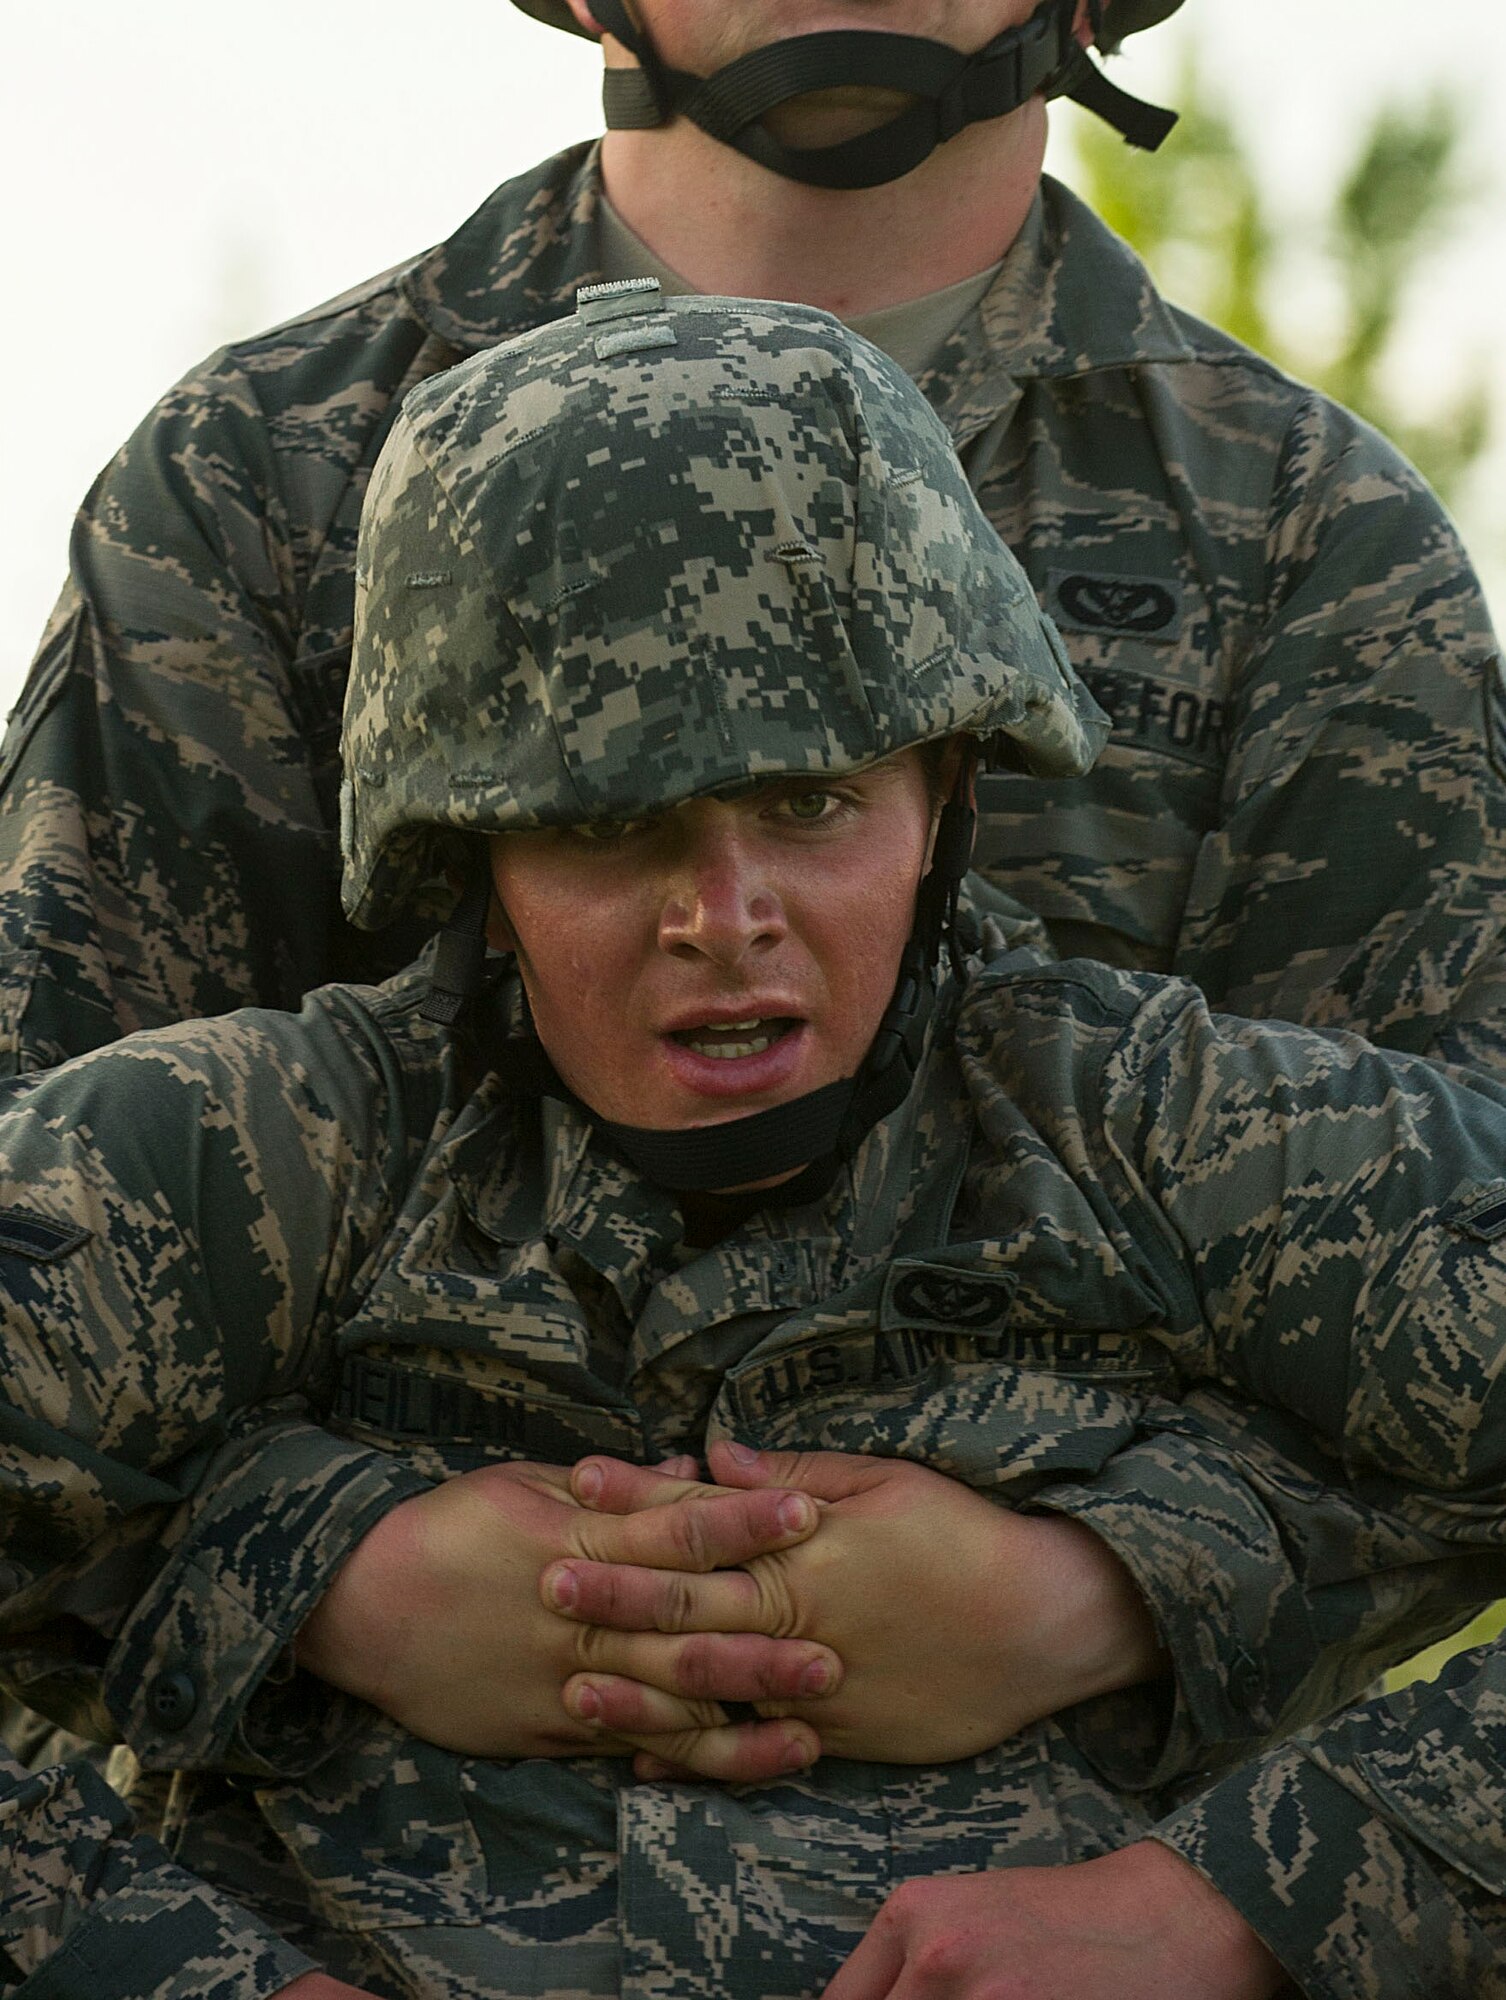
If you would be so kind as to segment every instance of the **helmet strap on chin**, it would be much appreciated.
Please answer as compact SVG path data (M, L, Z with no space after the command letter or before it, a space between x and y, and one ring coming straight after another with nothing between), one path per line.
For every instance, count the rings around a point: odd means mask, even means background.
M679 115L774 173L810 185L849 190L885 184L913 171L935 148L971 124L1007 115L1037 93L1070 95L1115 127L1132 144L1154 151L1176 122L1175 114L1142 103L1110 84L1074 38L1077 0L1043 0L1028 20L1001 33L970 56L939 41L883 31L834 30L789 37L752 50L703 79L667 66L621 0L592 0L597 22L635 57L637 69L607 69L602 89L606 125L613 130L652 129ZM874 130L826 147L794 148L775 138L762 123L768 111L812 91L854 86L888 88L917 101ZM1103 32L1103 0L1088 0L1096 41Z
M487 945L487 927L492 887L489 869L483 859L473 865L454 911L438 937L427 997L420 1011L422 1019L453 1030L465 1008L482 988Z

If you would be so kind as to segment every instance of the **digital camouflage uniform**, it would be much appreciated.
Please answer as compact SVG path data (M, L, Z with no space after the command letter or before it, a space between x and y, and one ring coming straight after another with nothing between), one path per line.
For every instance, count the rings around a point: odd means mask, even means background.
M1052 922L1059 948L1186 974L1231 1011L1357 1028L1388 1044L1496 1067L1505 878L1497 655L1478 588L1447 518L1389 446L1341 410L1159 299L1141 265L1073 196L1049 182L988 295L950 339L922 384L966 459L987 511L1063 629L1074 662L1115 723L1115 739L1093 775L1054 792L1017 777L991 780L980 853L999 883ZM338 918L334 825L338 721L350 642L356 525L367 476L405 390L470 353L572 308L576 286L600 278L596 152L578 148L503 187L440 249L271 334L230 347L171 392L104 475L81 513L67 588L8 736L0 833L0 1043L15 1068L42 1066L131 1028L246 1004L293 1005L320 980L397 970L415 941L359 939Z
M455 1041L424 1019L425 965L380 989L326 988L297 1016L252 1013L160 1030L17 1085L0 1114L0 1270L9 1362L0 1419L5 1659L14 1682L67 1722L124 1733L147 1772L177 1772L159 1853L87 1771L11 1780L0 1938L25 1995L266 1994L312 1960L394 1994L813 1995L898 1881L940 1869L1072 1860L1116 1847L1152 1825L1161 1784L1241 1749L1240 1733L1320 1709L1396 1641L1451 1621L1497 1580L1506 1463L1499 1357L1506 1300L1506 1093L1340 1039L1214 1020L1186 982L1008 957L942 995L917 1080L819 1201L747 1217L711 1250L687 1247L676 1202L598 1141L583 1108L536 1094L510 977ZM634 812L762 771L834 773L959 727L1002 741L1044 776L1088 761L1096 720L949 456L882 357L846 342L833 388L824 315L636 297L592 301L582 319L420 391L378 474L358 683L347 722L347 902L367 920L432 885L452 830ZM830 1761L764 1788L638 1785L615 1760L495 1762L438 1752L290 1668L286 1643L364 1528L427 1482L503 1456L566 1462L597 1448L644 1460L717 1437L911 1457L998 1498L1090 1518L1142 1581L1173 1655L1173 1715L1154 1690L1096 1703L941 1769ZM1324 1860L1322 1781L1299 1827L1261 1818L1269 1760L1168 1827L1206 1866L1221 1842L1262 1855L1265 1899L1302 1889L1281 1945L1305 1978L1336 1935L1374 1971L1366 1896ZM1462 1900L1432 1918L1464 1965L1476 1912ZM666 409L696 452L667 464Z
M1045 866L1009 878L1054 916L1063 942L1088 942L1111 956L1165 958L1177 928L1125 918L1130 898L1191 877L1193 853L1207 828L1193 809L1219 787L1195 770L1196 756L1210 756L1233 711L1196 700L1193 686L1226 686L1208 663L1183 684L1152 685L1145 662L1182 662L1195 634L1227 645L1231 629L1282 622L1265 602L1292 591L1289 632L1270 633L1235 668L1268 674L1249 697L1263 727L1243 811L1269 777L1290 825L1294 785L1319 766L1312 792L1325 797L1296 816L1332 840L1334 786L1358 780L1386 793L1385 829L1392 840L1417 825L1390 789L1397 754L1375 748L1379 734L1393 729L1429 768L1400 771L1399 784L1420 784L1436 817L1417 898L1427 902L1395 951L1398 927L1368 937L1368 917L1333 941L1376 880L1377 820L1367 822L1362 859L1309 950L1297 953L1280 923L1280 965L1246 966L1246 994L1230 979L1230 995L1324 1018L1348 1013L1395 1040L1426 1039L1451 1003L1461 1020L1485 1012L1493 937L1488 871L1494 835L1478 818L1495 800L1484 758L1484 703L1495 682L1479 602L1442 520L1381 445L1237 350L1167 315L1127 257L1069 198L1051 189L979 315L957 333L931 386L981 477L984 497L1067 622L1077 622L1073 645L1129 740L1109 758L1118 775L1115 824L1137 854L1127 873L1121 856L1098 866L1098 888L1088 893L1082 857L1063 873L1060 862L1087 844L1065 839ZM507 320L462 324L465 311L528 242L537 279L553 268L559 285L541 284L531 314L559 313L581 269L563 276L573 237L583 241L592 202L591 175L562 198L558 165L523 190L505 190L466 231L407 278L414 298L426 298L421 319L399 289L377 285L342 311L236 352L236 383L207 401L191 387L178 407L179 442L158 431L152 471L136 445L136 517L152 519L145 562L111 539L133 512L123 493L99 502L105 540L80 539L82 566L117 578L116 613L104 615L104 589L92 614L58 625L15 730L6 825L17 852L12 878L52 902L52 915L32 904L16 919L10 1023L27 1045L15 1060L24 1069L131 1024L255 994L288 999L329 964L325 922L300 922L267 893L274 879L314 878L318 853L332 881L329 837L318 834L318 813L331 803L330 767L311 775L300 736L332 745L333 688L342 672L350 555L361 470L372 460L400 387L505 329ZM1352 1683L1359 1658L1321 1659L1323 1641L1351 1624L1362 1601L1411 1595L1415 1622L1438 1618L1464 1581L1376 1584L1376 1570L1412 1544L1409 1529L1363 1530L1367 1574L1343 1577L1338 1596L1323 1596L1337 1578L1311 1555L1332 1549L1332 1506L1295 1436L1260 1425L1260 1470L1253 1470L1247 1443L1232 1451L1219 1425L1177 1422L1150 1438L1129 1430L1091 1481L1055 1489L1051 1501L1087 1519L1127 1558L1159 1617L1178 1665L1179 1713L1154 1748L1136 1749L1123 1703L1094 1739L1094 1717L1079 1722L1090 1768L1137 1785L1195 1766L1202 1744L1229 1744ZM288 1527L320 1577L366 1523L410 1489L391 1466L353 1465L335 1451L336 1473L320 1496L320 1512L297 1515L296 1494L331 1464L329 1434L292 1427L283 1439L256 1445L256 1472L241 1479L239 1503L288 1508ZM246 1694L318 1590L304 1573L296 1588L280 1577L280 1608L270 1630L256 1621L256 1591L226 1619L224 1688ZM158 1733L184 1694L173 1675L123 1672L111 1686L116 1714L151 1756L155 1689ZM1083 557L1052 577L1043 573L1048 548L1112 548L1117 569L1141 535L1154 539L1154 591L1118 592ZM178 1574L179 1601L165 1585L145 1602L166 1629L179 1617L211 1679L221 1664L204 1646L203 1571L190 1566ZM139 808L132 803L141 753L181 766L171 788L192 772L198 798L175 835L159 789ZM1185 619L1186 585L1170 591L1173 573L1205 578L1208 603L1245 589L1244 620ZM1107 410L1119 410L1114 433L1128 471L1117 489L1085 462L1088 435L1105 436ZM167 551L163 533L174 515L163 482L208 508L179 555ZM1032 779L994 780L993 805L1012 785L1021 810L1010 839L1039 824ZM1003 482L1013 449L1016 480L1050 465L1057 492L1027 500ZM1390 673L1399 655L1413 666L1407 692L1349 686L1373 667ZM224 1500L200 1506L192 1534L209 1533L237 1503L233 1453ZM1264 510L1225 505L1221 492L1235 457L1244 470L1240 492L1259 488ZM1290 869L1293 841L1273 870L1282 880L1323 878L1325 867L1309 859ZM1416 977L1415 943L1431 926L1451 926L1448 947L1430 951ZM155 568L167 588L149 613L138 587L141 568ZM184 1753L182 1742L157 1762L217 1762L221 1744ZM112 672L91 648L123 639L132 657ZM1298 681L1295 726L1289 701L1278 729L1275 705L1288 671ZM1388 591L1371 584L1382 551L1400 545ZM1470 1027L1443 1046L1482 1058L1489 1050ZM217 575L189 585L208 547L221 552ZM174 639L163 632L169 598L189 613ZM84 821L67 806L71 781L91 800ZM128 884L149 901L143 917L128 915ZM79 1864L88 1895L111 1877ZM1345 447L1314 445L1316 433L1337 426ZM1197 441L1208 478L1187 486ZM1228 884L1255 865L1236 856L1223 895L1238 900ZM1307 995L1283 1001L1293 975L1311 981ZM258 859L232 863L232 851L249 836ZM299 655L302 669L277 658L282 639ZM1281 884L1267 884L1253 899L1275 905ZM1244 1436L1251 1418L1224 1413L1223 1421ZM1342 661L1334 662L1333 626L1345 628ZM288 685L297 689L298 724L290 725ZM1179 461L1167 438L1184 443L1180 477L1167 470ZM1248 1811L1225 1818L1248 1838ZM350 938L342 933L333 962L347 962ZM272 477L274 439L289 452ZM1119 682L1102 678L1113 659L1123 665ZM1167 832L1184 825L1178 860ZM1081 338L1069 338L1073 293ZM115 804L114 824L103 824L103 798ZM82 1717L86 1703L77 1689L69 1712ZM1285 445L1271 431L1279 422L1291 422ZM93 1932L80 1925L80 1963ZM326 421L310 430L310 412L322 406ZM1101 398L1089 427L1075 421ZM1174 519L1183 543L1167 552ZM512 229L497 214L516 203ZM1005 501L1023 510L1011 529ZM1345 618L1319 616L1336 601ZM88 867L77 860L98 835ZM215 1600L214 1615L225 1616L231 1600ZM1265 1857L1271 1844L1261 1835L1253 1849ZM97 691L104 737L94 730ZM43 1670L21 1662L22 1680ZM1084 912L1103 921L1083 931ZM1269 1470L1289 1453L1282 1477ZM89 1005L90 983L105 1000ZM1182 650L1158 651L1172 637ZM185 1902L202 1909L202 1891Z
M169 1813L172 1867L115 1839L100 1792L70 1811L57 1776L15 1793L3 1940L19 1973L69 1935L40 1992L86 1999L272 1992L309 1958L384 1992L428 1996L596 1994L761 2000L818 1994L892 1887L920 1873L1089 1858L1146 1831L1157 1800L1115 1782L1124 1699L1027 1728L987 1754L932 1769L839 1761L767 1787L639 1785L619 1760L493 1762L440 1752L343 1699L320 1703L298 1676L257 1686L345 1548L393 1499L502 1455L565 1462L594 1449L642 1460L728 1434L763 1446L903 1454L1017 1505L1069 1497L1133 1437L1240 1454L1252 1512L1304 1478L1324 1531L1302 1554L1313 1620L1348 1627L1360 1579L1499 1544L1506 1487L1505 1246L1477 1218L1506 1199L1499 1173L1506 1093L1377 1056L1365 1044L1211 1020L1191 986L1086 965L1040 969L1000 960L942 1015L920 1083L820 1205L748 1221L713 1250L686 1250L674 1201L596 1146L576 1109L515 1097L502 1072L468 1091L417 1009L423 982L321 992L303 1011L185 1025L97 1054L39 1081L0 1120L10 1405L5 1416L7 1646L60 1713L98 1690L126 1723L147 1768L187 1768ZM1397 1898L1419 1878L1346 1885L1357 1807L1309 1753L1286 1752L1203 1803L1189 1830L1221 1886L1219 1841L1266 1858L1234 1886L1314 1995L1415 1992L1406 1955L1369 1957L1372 1909L1407 1937ZM1480 1967L1479 1892L1417 1916L1446 1963ZM1177 1523L1186 1592L1220 1588L1218 1544ZM1178 1656L1180 1699L1215 1714L1223 1695L1201 1660ZM1459 1818L1455 1844L1500 1854L1500 1823ZM1412 1772L1372 1774L1405 1826ZM1219 1387L1257 1388L1279 1408L1259 1415ZM1435 1569L1435 1612L1469 1580ZM1275 1634L1287 1671L1312 1634Z

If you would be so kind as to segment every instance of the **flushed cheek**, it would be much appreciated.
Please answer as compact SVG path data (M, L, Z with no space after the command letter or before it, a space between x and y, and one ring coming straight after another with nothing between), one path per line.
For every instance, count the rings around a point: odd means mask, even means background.
M581 896L566 893L532 898L517 912L516 927L526 961L531 964L536 978L561 1000L561 1012L600 1011L615 1019L636 985L652 938L642 922L619 905L604 919Z

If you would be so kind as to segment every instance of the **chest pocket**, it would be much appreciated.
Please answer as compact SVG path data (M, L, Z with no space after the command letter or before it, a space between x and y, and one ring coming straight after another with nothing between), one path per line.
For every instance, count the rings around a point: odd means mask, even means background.
M500 1459L568 1465L596 1450L639 1461L646 1456L645 1429L638 1411L604 1378L584 1309L537 1244L507 1253L476 1230L451 1192L427 1210L408 1233L395 1232L396 1252L338 1338L340 1357L331 1412L332 1426L363 1442L400 1453L428 1477L443 1477Z
M1049 1477L1094 1471L1131 1439L1146 1399L1174 1388L1174 1376L1164 1351L1142 1332L1014 1324L1010 1273L950 1272L933 1264L900 1264L891 1271L878 1310L845 1326L781 1327L729 1375L712 1430L770 1450L818 1449L915 1460L982 1490L999 1490L1021 1500Z

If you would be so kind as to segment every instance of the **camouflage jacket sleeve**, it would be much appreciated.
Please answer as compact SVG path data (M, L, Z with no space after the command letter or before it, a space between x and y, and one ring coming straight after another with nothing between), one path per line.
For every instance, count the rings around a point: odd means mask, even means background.
M1007 979L1002 1014L982 983L963 1020L993 1018L983 1044L998 1077L1067 1158L1082 1161L1112 1206L1124 1258L1158 1304L1158 1328L1191 1385L1177 1401L1147 1405L1137 1439L1090 1482L1051 1489L1041 1502L1082 1519L1117 1550L1145 1594L1175 1660L1177 1712L1147 1725L1144 1696L1090 1707L1074 1723L1081 1743L1117 1783L1158 1784L1351 1700L1378 1668L1452 1626L1502 1587L1506 1515L1506 1386L1496 1364L1506 1304L1506 1094L1500 1086L1378 1051L1357 1039L1212 1017L1195 988L1080 964Z
M31 1773L0 1756L0 1991L21 2000L263 2000L317 1965L241 1907L175 1866L155 1842L134 1832L128 1810L86 1763Z
M1 1058L7 1073L52 1064L134 1029L252 1004L291 1005L323 977L333 863L290 695L287 670L297 579L268 427L248 381L223 357L171 391L104 472L78 513L69 576L6 738L0 775ZM320 885L321 893L290 898L290 881Z
M1246 632L1231 615L1223 643L1239 654L1229 705L1231 736L1216 824L1198 843L1172 962L1225 1010L1343 1028L1506 1080L1506 794L1501 663L1477 581L1446 514L1390 445L1323 398L1298 402L1263 515L1267 527L1258 570L1229 603L1253 605L1261 623ZM1310 1552L1334 1535L1338 1501L1321 1467L1232 1391L1201 1395L1198 1422L1145 1437L1056 1503L1091 1524L1131 1565L1179 1661L1183 1701L1165 1730L1127 1712L1144 1705L1117 1701L1081 1723L1106 1769L1125 1783L1158 1782L1210 1754L1349 1697L1367 1657L1388 1664L1384 1626L1457 1622L1444 1575L1432 1564L1405 1571L1405 1546L1357 1507L1337 1533L1349 1548L1371 1534L1388 1548L1388 1574L1319 1583ZM1376 1632L1376 1651L1356 1654L1341 1638L1343 1587L1353 1594L1347 1624Z
M409 1170L407 1080L370 1016L332 988L295 1016L247 1014L134 1038L17 1087L0 1115L0 1296L8 1363L0 1420L0 1668L28 1703L87 1736L124 1735L148 1769L208 1764L278 1772L315 1758L342 1724L338 1699L287 1665L288 1640L367 1526L423 1484L385 1455L354 1447L307 1419L325 1393L339 1307Z
M1200 1870L1268 1943L1310 2000L1475 2000L1501 1992L1506 1955L1506 1648L1499 1644L1450 1660L1439 1678L1345 1712L1224 1780L1157 1828L1156 1835Z
M1445 510L1389 443L1328 399L1309 394L1297 407L1276 471L1268 508L1259 627L1242 636L1218 823L1198 849L1172 964L1228 1012L1354 1030L1384 1045L1506 1072L1506 742L1501 659L1478 582Z
M304 992L334 977L380 978L414 954L369 949L339 921L334 816L339 715L350 642L349 560L365 469L409 376L420 335L400 319L388 328L256 343L254 365L231 350L211 358L166 395L100 476L75 519L68 577L0 753L0 1075L36 1071L134 1030L253 1005L297 1008Z

